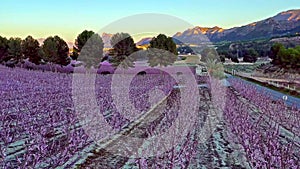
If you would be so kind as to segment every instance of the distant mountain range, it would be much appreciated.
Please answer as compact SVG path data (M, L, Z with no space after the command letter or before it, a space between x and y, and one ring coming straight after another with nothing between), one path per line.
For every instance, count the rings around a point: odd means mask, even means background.
M252 23L244 26L231 28L229 29L224 29L217 26L213 27L203 27L197 26L193 28L188 29L182 32L177 32L173 37L175 44L183 44L181 43L189 44L197 44L213 42L232 41L239 41L270 38L277 36L282 36L292 34L300 33L300 9L296 10L291 10L280 13L273 17L268 18L264 20ZM110 40L113 34L107 33L103 33L102 36L105 48L111 48ZM135 43L140 46L148 45L153 37L146 37ZM69 48L73 48L75 42L67 42ZM37 39L41 45L45 39L43 38Z
M138 46L146 46L150 45L150 41L152 40L152 37L147 37L142 39L135 44ZM174 38L173 37L173 42L174 40L175 44L180 45L185 44L183 42Z
M181 41L185 43L197 44L200 41L204 42L208 40L212 42L231 41L254 40L252 39L270 38L276 36L282 36L284 35L300 33L300 10L290 10L288 11L279 13L275 16L264 20L252 23L244 26L228 29L224 29L216 26L212 28L202 27L197 26L193 28L183 31L185 32L180 32L176 33L173 37L174 38Z
M178 32L173 36L175 43L179 43L180 41L186 44L198 44L211 42L234 41L239 41L270 38L277 36L282 36L292 34L300 33L300 9L298 10L291 10L280 13L273 17L260 21L249 24L244 26L231 28L229 29L224 29L217 26L213 27L203 27L197 26L193 28L188 29L182 32ZM151 38L145 38L136 43L139 45L145 45L151 41Z

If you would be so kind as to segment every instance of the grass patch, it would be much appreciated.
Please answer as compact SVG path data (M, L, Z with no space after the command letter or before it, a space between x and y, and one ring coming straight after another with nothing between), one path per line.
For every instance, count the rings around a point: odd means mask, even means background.
M255 71L261 64L260 63L256 63L252 65L237 65L239 64L235 65L224 65L224 69L231 72L233 70L235 70L239 72L251 73Z

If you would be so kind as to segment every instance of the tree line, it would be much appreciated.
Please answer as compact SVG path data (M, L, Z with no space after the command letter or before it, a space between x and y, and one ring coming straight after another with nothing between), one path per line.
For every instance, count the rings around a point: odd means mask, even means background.
M150 43L149 48L145 51L137 48L135 43L133 39L130 34L121 32L113 35L110 40L110 43L112 47L109 51L109 56L112 57L110 61L114 67L121 66L124 68L134 67L134 62L139 58L148 58L148 61L151 66L163 65L164 66L170 65L175 62L177 58L177 54L176 45L172 38L167 36L163 34L159 34L157 37L153 37ZM84 31L76 38L74 50L71 56L73 59L89 63L88 66L98 66L92 64L97 64L106 57L101 58L97 56L103 56L103 42L100 36L96 34L91 31ZM159 55L157 50L155 52L151 49L157 49L161 49L160 54L163 50L165 55ZM80 57L78 57L80 52ZM159 57L159 59L156 58Z
M270 49L273 44L273 42L271 42L267 39L265 40L245 41L232 43L230 42L226 43L222 43L216 44L217 50L217 51L221 57L230 59L234 62L239 62L238 59L242 57L244 62L249 62L253 63L257 61L258 57L268 57L270 53Z
M238 63L239 62L238 58L243 58L243 61L252 63L256 62L259 56L262 57L267 57L267 53L268 53L267 49L261 49L261 50L256 47L240 44L233 44L229 45L225 45L216 49L222 59L228 58L234 62Z
M13 64L24 63L25 59L37 65L49 63L64 66L68 65L71 60L76 60L83 61L86 67L99 66L99 64L103 59L103 50L104 44L102 38L96 32L85 30L79 34L75 40L73 48L73 52L69 54L69 48L66 42L58 36L51 36L45 39L41 46L38 41L31 36L27 36L25 39L17 38L12 38L8 39L0 36L0 63L6 63L8 62ZM112 57L112 63L115 67L122 63L123 66L132 67L135 59L134 57L128 57L139 50L136 46L132 37L127 33L115 33L112 37L110 42L113 48L108 52ZM175 56L164 57L165 61L161 59L157 61L157 58L150 58L149 61L154 65L161 64L166 65L170 64L177 59L177 53L176 46L171 37L161 34L151 40L149 49L153 48L165 50ZM151 52L148 51L149 57ZM166 63L167 61L171 63Z
M9 62L15 64L19 63L23 63L26 58L31 62L35 64L41 64L44 62L48 62L63 65L67 65L69 62L68 58L69 48L67 44L64 40L57 36L52 37L52 35L44 40L43 45L40 46L39 42L31 36L27 36L25 39L17 38L12 38L8 39L0 36L0 63Z
M299 60L297 60L298 56L299 55L297 51L298 47L294 44L289 43L284 45L280 43L275 43L269 40L260 40L256 41L239 42L231 43L224 43L216 44L217 50L221 58L226 58L230 59L234 62L239 62L238 59L242 57L244 62L256 62L258 57L268 57L274 60L271 62L276 65L277 65L285 67L293 67L293 68L298 66Z

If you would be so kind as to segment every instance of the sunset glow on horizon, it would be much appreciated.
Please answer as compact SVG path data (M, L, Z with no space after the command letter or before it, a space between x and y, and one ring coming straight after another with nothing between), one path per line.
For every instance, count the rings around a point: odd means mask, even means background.
M182 19L196 26L210 27L217 26L221 27L225 29L252 23L275 15L280 12L300 7L299 2L295 0L286 1L278 0L272 2L261 0L255 0L247 2L241 2L237 0L221 1L223 0L205 1L197 1L193 0L185 1L180 0L172 1L158 1L156 0L145 3L137 3L131 0L127 1L110 1L100 2L94 1L86 2L82 1L78 2L72 1L28 1L15 0L11 1L2 1L0 8L0 36L11 37L19 37L24 38L30 34L35 38L45 38L49 36L57 35L69 42L73 42L77 35L84 30L91 30L97 32L107 25L117 20L127 16L146 13L154 13L171 15ZM174 30L168 30L166 34L170 36L181 30L174 28Z

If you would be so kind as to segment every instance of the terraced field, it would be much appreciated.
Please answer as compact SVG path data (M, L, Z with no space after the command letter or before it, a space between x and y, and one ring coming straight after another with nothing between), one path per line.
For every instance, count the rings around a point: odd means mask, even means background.
M171 76L165 75L155 76L151 75L135 76L129 88L129 99L137 112L137 118L133 120L127 118L133 109L125 106L121 111L114 102L111 85L113 75L97 75L94 82L95 90L93 95L88 95L85 87L88 81L83 80L77 94L84 96L80 103L88 104L91 98L96 97L97 110L111 128L108 133L98 133L101 139L96 140L87 129L92 123L97 122L97 118L90 118L91 121L83 121L82 117L90 117L88 112L81 114L76 113L76 108L83 108L87 105L74 105L74 94L72 84L75 76L71 74L31 71L16 68L12 69L0 66L0 168L7 168L293 168L298 169L300 158L299 149L300 141L299 137L300 125L300 110L295 107L289 107L280 101L275 101L265 93L259 92L255 88L240 81L230 80L232 86L223 90L226 94L224 107L220 107L214 102L211 81L204 79L208 84L209 88L200 88L196 114L191 120L192 129L185 134L181 133L174 133L174 137L181 135L182 139L178 142L173 142L169 138L161 142L155 140L151 142L147 139L168 131L179 116L182 96L181 90L172 88L177 84ZM166 151L158 151L166 144L172 144L171 148ZM126 156L118 154L116 150L127 152ZM142 156L147 152L153 152L152 156ZM143 138L138 141L134 141L129 138ZM152 94L159 91L159 95Z

